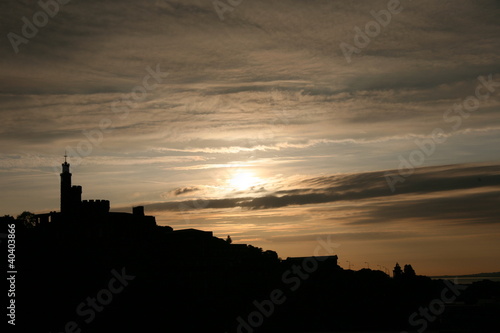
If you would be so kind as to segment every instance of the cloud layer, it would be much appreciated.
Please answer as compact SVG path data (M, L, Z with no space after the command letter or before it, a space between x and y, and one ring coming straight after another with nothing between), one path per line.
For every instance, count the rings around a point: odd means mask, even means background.
M63 153L67 149L75 183L84 185L84 198L108 198L115 208L145 203L165 223L182 225L185 217L177 215L179 203L196 209L189 210L192 223L211 222L203 227L226 233L229 225L242 228L252 234L246 239L280 239L295 231L311 235L340 231L350 240L350 233L378 237L407 236L402 230L335 230L328 222L357 228L381 222L442 219L445 223L494 225L498 180L496 169L499 153L500 30L498 1L403 1L380 32L366 32L370 37L361 48L357 34L375 21L374 14L388 10L388 1L243 1L220 17L212 1L188 0L119 1L73 0L61 6L28 37L23 26L44 14L37 0L5 1L0 6L2 40L0 46L0 180L2 213L15 215L24 210L45 211L58 209L58 180ZM397 170L401 157L408 159L420 142L431 140L435 129L441 129L443 140L420 164L417 172L389 192L383 170ZM260 182L249 189L230 189L227 184L236 173L251 172ZM456 108L479 90L483 96L475 112ZM278 222L273 234L252 233L256 224ZM344 43L360 49L347 59L340 45ZM245 222L221 226L224 218L234 221L236 215ZM156 82L148 68L166 73ZM13 46L12 34L26 40ZM309 219L317 216L325 227ZM480 77L492 83L481 86ZM295 224L281 221L289 216Z

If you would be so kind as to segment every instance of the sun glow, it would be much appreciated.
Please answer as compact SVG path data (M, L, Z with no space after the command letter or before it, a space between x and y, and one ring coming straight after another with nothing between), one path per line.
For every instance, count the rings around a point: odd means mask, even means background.
M239 191L250 189L252 187L257 185L261 182L260 178L256 177L253 172L245 171L236 171L228 181L228 185L232 188Z

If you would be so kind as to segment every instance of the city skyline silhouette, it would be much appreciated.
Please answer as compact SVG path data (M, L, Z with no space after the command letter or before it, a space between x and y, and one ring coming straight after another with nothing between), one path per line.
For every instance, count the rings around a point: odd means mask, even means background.
M319 238L315 256L279 258L277 253L248 244L234 243L230 235L225 239L214 237L211 231L188 229L175 230L170 227L157 225L154 216L145 215L143 206L133 207L133 213L110 212L108 200L81 200L82 186L72 184L70 165L65 159L60 176L60 211L43 214L22 213L17 219L7 216L1 218L2 226L15 231L16 261L22 263L23 273L15 283L17 311L9 322L25 329L104 332L113 328L128 331L162 327L191 332L203 329L210 332L267 332L285 329L293 332L335 330L361 330L446 329L457 328L485 332L492 327L499 303L500 283L485 279L464 286L446 279L434 279L416 274L411 264L395 265L391 276L386 271L367 268L355 269L341 267L335 251L339 245ZM39 302L49 300L48 306L40 308ZM194 315L195 321L188 320Z
M290 0L147 0L50 0L28 1L4 0L0 5L3 36L0 49L0 250L6 261L6 328L31 332L73 333L133 331L215 332L378 333L496 332L500 276L500 65L500 9L498 0L459 1L347 0L302 1Z

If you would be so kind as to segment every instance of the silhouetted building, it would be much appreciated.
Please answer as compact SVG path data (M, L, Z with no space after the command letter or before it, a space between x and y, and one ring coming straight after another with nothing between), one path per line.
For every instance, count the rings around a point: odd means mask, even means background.
M133 215L138 216L144 216L144 207L142 206L135 206L137 207L133 207Z
M58 212L53 211L52 212L43 214L36 214L35 216L36 220L37 218L36 225L45 225L56 220Z
M65 154L65 161L62 165L61 182L61 191L60 195L61 201L61 213L65 216L74 216L78 214L90 215L92 216L109 214L110 206L110 202L107 200L82 200L82 186L76 185L72 185L72 175L70 172L70 164L67 162Z
M97 225L96 228L87 229L88 232L94 233L100 237L108 235L114 235L125 230L132 234L141 228L156 225L155 216L145 216L143 206L133 207L133 214L127 213L110 212L110 200L82 200L82 186L76 185L72 185L72 174L70 171L70 164L66 161L67 155L62 166L60 190L60 213L54 212L35 215L38 225L43 225L50 222L75 222L87 225Z
M72 175L70 172L70 165L66 159L67 156L65 155L65 161L62 165L61 181L60 200L60 205L61 213L66 215L71 214L78 212L80 208L81 202L82 186L72 186L72 181L71 179Z
M83 200L80 204L80 211L85 214L88 215L95 215L93 216L99 215L101 216L106 214L109 213L110 208L110 204L109 200Z

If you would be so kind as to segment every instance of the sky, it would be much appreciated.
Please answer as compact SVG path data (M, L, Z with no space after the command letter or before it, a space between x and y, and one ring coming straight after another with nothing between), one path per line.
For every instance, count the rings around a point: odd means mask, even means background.
M17 215L26 210L38 213L59 210L59 175L66 151L75 185L83 185L83 199L109 199L113 211L131 211L131 206L144 205L146 213L156 216L157 224L214 231L216 236L278 252L280 257L313 255L319 243L328 241L332 249L321 254L338 254L341 267L392 270L396 262L412 265L418 274L433 275L500 271L500 115L500 0L438 1L227 0L213 1L52 0L40 1L7 0L1 2L0 88L0 215Z

